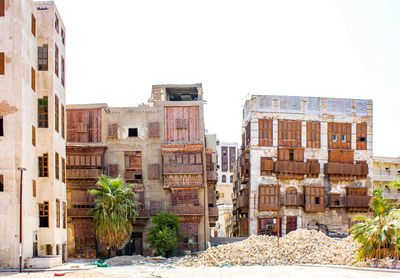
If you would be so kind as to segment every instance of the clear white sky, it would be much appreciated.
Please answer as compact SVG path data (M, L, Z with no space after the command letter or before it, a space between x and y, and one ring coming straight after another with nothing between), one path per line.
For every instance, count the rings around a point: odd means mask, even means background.
M230 1L152 0L139 1L131 0L55 0L66 27L66 60L67 104L86 103L107 103L111 106L135 106L148 101L152 84L181 83L202 83L207 104L205 109L207 130L223 141L240 141L242 106L247 94L262 94L362 98L374 99L374 155L400 156L400 130L399 113L400 105L400 1L336 0L332 1L320 0Z

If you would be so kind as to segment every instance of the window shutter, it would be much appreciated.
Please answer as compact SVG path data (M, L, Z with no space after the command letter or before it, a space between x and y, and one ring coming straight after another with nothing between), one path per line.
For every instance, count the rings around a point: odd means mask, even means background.
M36 82L35 77L36 79L36 73L33 67L31 67L31 87L33 91L36 91Z
M5 54L4 52L0 52L0 74L3 75L5 74Z
M149 137L155 138L159 138L159 125L161 125L157 122L153 122L149 123Z
M0 16L5 16L5 0L0 0Z
M148 167L148 178L151 179L158 179L159 177L159 164L149 164Z
M118 136L118 124L109 124L108 127L108 137L109 139L113 138L117 138Z
M116 178L118 175L118 166L120 165L116 164L111 164L109 165L108 166L108 175L114 178Z
M36 20L33 14L31 16L31 30L33 35L36 36Z

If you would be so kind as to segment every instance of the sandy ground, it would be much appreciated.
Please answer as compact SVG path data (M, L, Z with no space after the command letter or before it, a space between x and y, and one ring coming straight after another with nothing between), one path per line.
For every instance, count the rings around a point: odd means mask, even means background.
M15 274L17 273L0 273L1 277L55 277L55 273L65 273L65 277L77 277L81 278L108 277L118 278L133 277L140 277L179 278L201 278L199 277L216 278L243 278L247 277L256 278L263 277L273 278L277 277L282 278L307 278L318 277L329 278L333 277L358 278L383 278L400 277L400 272L387 272L372 270L360 270L321 266L256 266L215 267L175 267L155 265L156 266L123 266L104 268L97 268L90 270L85 270L70 272L51 272L29 273Z

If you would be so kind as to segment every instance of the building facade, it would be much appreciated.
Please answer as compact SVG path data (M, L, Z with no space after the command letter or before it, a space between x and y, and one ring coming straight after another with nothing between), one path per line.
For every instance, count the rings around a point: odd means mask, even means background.
M66 259L66 245L67 241L66 222L65 145L65 28L54 2L34 2L27 0L2 0L0 4L0 150L2 156L0 163L0 244L0 267L17 267L19 263L20 248L19 244L20 230L20 197L22 197L22 257L27 268L32 265L28 258L50 255L55 256L60 264L62 258ZM20 168L25 168L22 181ZM20 182L24 187L20 193Z
M136 107L113 108L104 104L94 105L69 105L67 111L68 119L67 167L68 221L68 251L71 256L84 257L93 257L105 251L103 246L95 240L92 218L87 215L87 210L93 207L93 200L86 190L96 187L96 178L103 173L113 177L121 176L128 183L135 183L139 209L131 239L124 249L119 251L120 254L145 254L149 252L144 241L146 237L146 229L151 224L149 218L165 210L180 216L183 237L180 244L182 250L199 250L205 248L205 241L209 239L209 229L217 220L217 211L215 202L216 164L216 143L215 136L205 134L203 108L203 95L201 83L193 85L156 85L152 87L152 94L147 104Z
M233 193L233 169L234 163L236 159L238 143L218 142L217 146L218 160L218 180L216 188L217 192L218 221L211 234L212 236L225 237L231 236L227 224L231 218L233 205L232 201Z
M374 188L380 188L383 192L383 197L384 197L395 202L400 203L400 189L392 188L389 185L390 182L397 179L400 179L400 157L389 157L373 156L373 166Z
M243 113L243 130L242 142L236 172L238 176L234 180L234 231L237 236L246 236L250 234L285 234L298 228L318 229L330 234L347 234L354 216L367 212L373 189L372 172L372 101L368 100L252 95L245 103Z

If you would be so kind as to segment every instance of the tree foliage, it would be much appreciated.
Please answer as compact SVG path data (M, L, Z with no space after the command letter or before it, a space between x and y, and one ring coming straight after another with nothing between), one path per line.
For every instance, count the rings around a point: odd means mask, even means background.
M351 227L350 231L354 236L354 240L361 244L358 255L358 260L365 259L380 259L388 257L396 259L400 258L400 209L393 209L393 205L388 200L382 196L382 190L375 190L370 206L373 212L373 217L369 218L360 216L354 219L360 222Z
M148 235L146 241L152 249L156 250L157 255L160 255L164 257L168 257L172 255L174 251L178 249L180 235L179 234L180 231L179 224L180 226L179 217L173 214L166 212L162 212L157 215L151 218L152 226L148 231Z
M132 224L135 220L136 214L136 205L135 194L133 191L134 185L132 184L124 185L124 181L119 177L114 179L102 174L97 183L100 189L93 189L88 191L95 196L95 205L89 212L89 214L93 215L94 223L94 227L97 238L107 246L107 249L114 250L121 249L130 237L132 232Z

